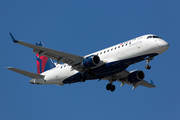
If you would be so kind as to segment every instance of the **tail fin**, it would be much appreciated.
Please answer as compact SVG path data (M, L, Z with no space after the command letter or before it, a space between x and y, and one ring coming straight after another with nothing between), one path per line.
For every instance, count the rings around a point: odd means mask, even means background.
M44 56L40 56L39 58L39 54L36 53L37 68L37 73L39 74L44 72L55 67L55 65L52 59ZM38 42L37 44L36 42L36 45L44 47L44 46L42 42Z

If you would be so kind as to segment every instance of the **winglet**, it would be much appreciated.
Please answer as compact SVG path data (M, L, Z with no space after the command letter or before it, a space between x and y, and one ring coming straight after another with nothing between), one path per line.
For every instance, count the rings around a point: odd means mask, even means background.
M17 43L18 42L11 33L9 33L14 43Z
M154 85L154 83L151 79L151 84L155 86L156 87L158 86Z

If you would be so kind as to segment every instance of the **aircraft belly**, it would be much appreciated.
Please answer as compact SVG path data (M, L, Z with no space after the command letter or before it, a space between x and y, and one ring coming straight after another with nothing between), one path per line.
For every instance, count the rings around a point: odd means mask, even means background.
M64 84L69 84L73 83L80 82L82 78L82 74L81 73L77 73L73 75L64 80L63 81Z
M68 68L64 68L64 70L59 70L58 74L58 78L56 78L60 81L61 81L62 84L68 84L77 82L81 81L82 77L82 74L76 70L72 70L71 67L66 67Z
M87 76L87 79L95 79L102 78L116 74L126 69L129 65L145 60L146 57L149 56L154 56L158 55L157 53L153 53L151 54L147 54L136 57L125 59L118 61L110 62L103 65L97 68L93 69L90 72L88 71L83 74Z
M91 73L88 72L88 70L85 74L86 77L87 75L87 79L94 79L103 78L103 77L112 75L122 71L122 70L126 69L129 65L126 65L121 62L121 61L118 61L114 62L108 63L98 68L91 70Z

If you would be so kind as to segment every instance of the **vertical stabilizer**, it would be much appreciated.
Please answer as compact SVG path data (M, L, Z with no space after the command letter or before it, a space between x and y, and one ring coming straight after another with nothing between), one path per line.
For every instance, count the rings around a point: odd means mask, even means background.
M40 55L36 53L37 68L37 73L39 74L44 72L55 67L55 65L52 59L44 56L38 56ZM42 42L38 42L37 44L36 42L36 45L44 47L44 46Z

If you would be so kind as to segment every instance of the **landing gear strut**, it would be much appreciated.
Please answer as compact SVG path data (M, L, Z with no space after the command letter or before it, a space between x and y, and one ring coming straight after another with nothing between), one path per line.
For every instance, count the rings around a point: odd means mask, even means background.
M151 66L150 65L146 65L145 68L149 70L151 69Z
M145 68L149 70L151 69L151 66L149 64L150 61L154 59L154 57L149 56L147 59Z
M106 89L111 91L112 93L115 89L115 85L113 85L109 83L108 85L107 83Z

